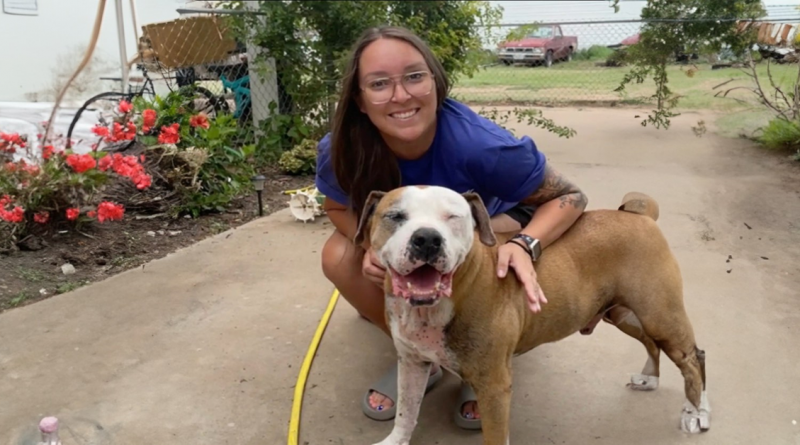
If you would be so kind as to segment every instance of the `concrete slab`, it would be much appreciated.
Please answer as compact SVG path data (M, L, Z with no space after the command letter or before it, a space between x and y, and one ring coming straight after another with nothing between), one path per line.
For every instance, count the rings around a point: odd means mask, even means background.
M635 189L652 194L662 204L660 224L680 260L685 277L686 301L700 344L706 351L713 430L699 437L686 437L678 428L683 386L678 370L663 357L661 387L653 393L634 393L625 388L629 375L640 371L646 356L640 344L602 323L591 337L574 336L516 359L511 443L676 444L800 444L800 385L794 375L799 368L800 298L800 182L797 169L783 164L743 142L708 135L697 139L689 128L702 116L688 114L674 120L668 132L639 127L633 110L546 110L546 115L579 131L576 139L562 140L541 130L519 128L518 134L530 134L556 167L577 181L590 196L590 208L616 207L625 192ZM108 280L0 315L0 443L35 444L35 425L43 415L59 415L66 430L63 445L194 443L199 444L285 444L293 391L299 367L332 290L319 269L319 249L332 228L324 219L312 224L296 223L283 211ZM390 366L395 356L391 343L340 299L311 370L302 415L300 444L371 444L383 439L393 424L370 421L359 411L364 389ZM480 434L458 430L451 421L458 383L449 375L426 397L413 445L481 444Z
M163 444L186 440L208 444L274 444L284 442L297 372L332 289L320 272L318 250L326 236L324 221L314 225L294 222L287 209L210 239L162 259L76 291L5 313L0 318L0 387L0 444L34 444L35 427L42 416L55 415L75 433L64 432L63 444ZM90 436L93 441L78 441L78 436Z

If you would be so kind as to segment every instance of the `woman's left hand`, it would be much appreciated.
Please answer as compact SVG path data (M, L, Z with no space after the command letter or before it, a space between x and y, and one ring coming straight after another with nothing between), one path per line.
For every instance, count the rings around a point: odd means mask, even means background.
M509 266L513 268L518 278L525 288L527 295L529 309L535 313L541 311L541 304L547 303L544 293L538 283L536 274L531 257L526 252L520 245L511 245L516 243L513 241L500 246L498 250L498 276L503 279L507 274Z

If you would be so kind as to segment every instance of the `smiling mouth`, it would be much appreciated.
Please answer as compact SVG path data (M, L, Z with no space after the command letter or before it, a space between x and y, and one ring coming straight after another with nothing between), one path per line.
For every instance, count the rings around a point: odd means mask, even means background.
M452 293L452 284L453 272L447 273L442 273L432 266L425 264L407 274L402 275L395 271L391 270L392 291L395 296L403 298L407 300L413 305L421 306L434 304L441 296L450 297Z
M411 110L400 112L394 113L390 113L392 114L388 115L394 119L401 120L407 120L413 117L418 113L420 109L416 108Z

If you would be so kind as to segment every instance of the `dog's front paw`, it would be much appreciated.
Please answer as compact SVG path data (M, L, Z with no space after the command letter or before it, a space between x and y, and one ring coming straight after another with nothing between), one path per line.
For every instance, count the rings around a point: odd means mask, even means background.
M710 429L710 407L705 390L701 395L701 400L699 409L695 408L693 404L687 401L685 402L681 418L681 430L687 433L694 434L706 431Z
M645 391L650 391L654 390L658 388L659 380L658 376L653 376L641 374L632 375L630 383L626 386L634 390Z

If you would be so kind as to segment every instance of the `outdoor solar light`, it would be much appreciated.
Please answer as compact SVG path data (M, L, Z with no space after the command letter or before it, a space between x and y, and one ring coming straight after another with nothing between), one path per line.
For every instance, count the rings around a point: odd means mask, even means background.
M259 216L263 216L262 193L264 189L264 186L266 178L264 175L259 174L251 178L251 181L253 184L257 193L258 199L258 210Z

